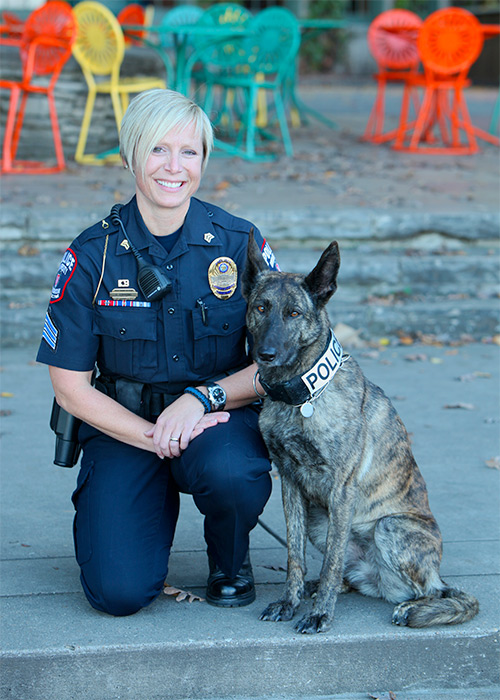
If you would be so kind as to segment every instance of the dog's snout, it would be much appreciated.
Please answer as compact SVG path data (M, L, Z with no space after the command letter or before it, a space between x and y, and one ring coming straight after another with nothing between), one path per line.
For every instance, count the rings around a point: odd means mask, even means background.
M276 357L277 352L275 348L271 347L267 347L259 350L258 353L259 360L263 362L273 362Z

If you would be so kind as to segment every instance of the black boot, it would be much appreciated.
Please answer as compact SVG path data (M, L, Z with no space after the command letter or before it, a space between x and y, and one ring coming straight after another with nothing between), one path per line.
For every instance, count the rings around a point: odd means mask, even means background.
M230 578L219 568L210 555L208 555L210 572L207 583L206 598L208 603L215 606L226 607L239 607L247 605L253 602L256 596L252 569L249 556L248 552L238 573L234 578Z

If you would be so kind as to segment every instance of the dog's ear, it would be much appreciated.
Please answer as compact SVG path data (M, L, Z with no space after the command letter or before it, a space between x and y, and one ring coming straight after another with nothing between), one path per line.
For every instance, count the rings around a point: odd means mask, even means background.
M320 259L315 267L312 271L305 279L305 283L318 305L322 306L327 303L330 298L336 290L337 286L336 282L340 264L340 257L338 243L334 240L323 253Z
M255 283L256 278L259 272L269 269L261 253L258 245L255 239L252 226L249 235L247 249L247 258L245 267L242 276L242 294L247 299Z

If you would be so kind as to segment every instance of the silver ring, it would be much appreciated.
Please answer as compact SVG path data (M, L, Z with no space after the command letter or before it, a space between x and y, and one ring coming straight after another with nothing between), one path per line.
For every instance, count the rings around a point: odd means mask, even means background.
M171 437L169 441L179 442L180 440L180 438Z

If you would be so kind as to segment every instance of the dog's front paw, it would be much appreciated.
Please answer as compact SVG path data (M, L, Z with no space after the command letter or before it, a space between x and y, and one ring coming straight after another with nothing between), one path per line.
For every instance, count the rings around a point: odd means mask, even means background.
M308 614L301 618L295 627L297 631L303 634L313 634L327 631L331 626L332 620L327 614Z
M284 601L278 601L268 605L261 615L259 619L265 621L290 621L294 615L296 608L292 603Z

